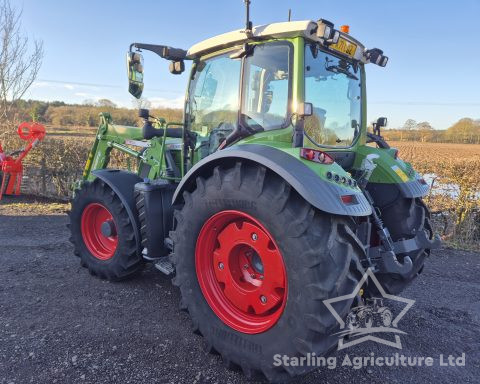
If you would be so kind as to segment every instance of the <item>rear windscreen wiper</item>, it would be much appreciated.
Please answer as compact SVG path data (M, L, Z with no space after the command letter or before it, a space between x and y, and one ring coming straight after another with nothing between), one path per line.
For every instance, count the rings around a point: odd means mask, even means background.
M330 65L332 66L326 66L326 70L336 73L340 73L345 74L348 78L356 80L359 78L352 73L348 71L348 69L338 66Z

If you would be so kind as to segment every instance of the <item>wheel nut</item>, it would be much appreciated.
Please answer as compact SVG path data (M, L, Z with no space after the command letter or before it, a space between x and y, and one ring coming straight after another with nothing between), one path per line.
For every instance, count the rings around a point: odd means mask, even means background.
M255 277L255 274L251 274L251 278L254 279L255 279L256 275Z
M266 296L262 295L261 297L260 295L260 299L263 304L267 303L267 299Z
M258 239L258 235L255 233L254 232L251 236L252 240L255 241Z
M248 264L246 264L242 267L246 270L248 269Z
M224 265L221 261L218 265L218 267L221 271L222 270L224 269Z

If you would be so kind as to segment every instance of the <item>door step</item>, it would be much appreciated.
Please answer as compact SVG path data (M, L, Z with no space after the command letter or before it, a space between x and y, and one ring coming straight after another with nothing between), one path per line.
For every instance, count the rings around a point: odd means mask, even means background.
M173 265L169 260L169 256L165 256L158 259L158 261L154 264L156 269L157 269L166 275L170 275L174 273L175 269Z

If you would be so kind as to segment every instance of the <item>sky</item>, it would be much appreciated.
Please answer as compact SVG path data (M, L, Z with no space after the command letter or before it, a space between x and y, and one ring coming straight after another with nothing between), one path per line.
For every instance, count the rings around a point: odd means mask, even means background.
M338 27L343 24L350 25L350 34L369 48L378 47L390 58L385 69L371 64L367 66L368 122L385 115L388 119L390 128L402 126L406 119L412 118L418 122L429 121L435 129L446 129L462 117L480 118L480 37L478 19L480 12L480 0L433 1L405 0L400 1L376 0L337 1L313 0L252 0L251 19L255 25L287 20L289 7L292 11L292 20L325 19L332 21ZM242 0L164 1L83 0L79 1L51 0L10 0L12 5L23 9L23 29L31 39L41 39L44 43L45 57L37 79L25 97L40 100L61 100L71 103L81 103L87 100L110 99L119 106L134 107L133 98L127 90L125 55L130 43L137 42L160 44L187 49L196 42L244 26L244 6ZM181 75L171 75L168 70L168 62L151 53L145 52L145 97L155 106L181 107L188 77L188 71Z

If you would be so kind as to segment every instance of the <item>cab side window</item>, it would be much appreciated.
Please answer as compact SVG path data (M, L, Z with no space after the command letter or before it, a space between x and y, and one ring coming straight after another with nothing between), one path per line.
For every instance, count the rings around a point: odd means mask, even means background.
M236 127L238 114L239 102L239 91L241 64L241 60L234 60L229 58L227 54L208 59L204 61L199 61L196 65L196 69L189 90L189 99L187 107L190 129L197 132L202 136L208 136L214 129L232 130Z
M245 59L245 69L243 91L242 120L244 124L258 130L268 130L281 128L285 126L288 120L288 107L290 74L291 70L290 65L290 48L288 44L282 43L270 43L255 46L253 54Z

